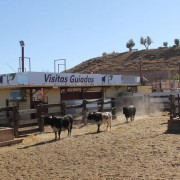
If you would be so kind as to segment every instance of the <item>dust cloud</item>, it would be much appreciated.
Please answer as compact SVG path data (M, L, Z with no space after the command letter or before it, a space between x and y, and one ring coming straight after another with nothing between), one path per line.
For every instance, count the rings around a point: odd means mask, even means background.
M123 107L126 106L134 105L136 107L136 111L135 120L144 119L153 116L163 113L165 108L164 104L160 98L153 99L149 102L148 103L141 98L136 98L132 99L128 98L123 98L116 101L116 114L120 119L125 120L125 117L123 113Z

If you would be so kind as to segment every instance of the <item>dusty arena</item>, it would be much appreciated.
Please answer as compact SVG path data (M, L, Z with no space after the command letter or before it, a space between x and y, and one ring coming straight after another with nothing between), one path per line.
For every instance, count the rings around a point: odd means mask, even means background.
M164 113L159 113L154 114L154 113L149 116L137 116L133 122L125 123L125 118L122 116L118 116L117 120L113 120L112 129L107 132L103 131L105 127L102 127L100 133L96 133L97 127L96 125L90 124L83 126L82 124L74 125L71 137L67 137L67 131L62 132L62 139L55 141L51 128L46 127L44 133L31 134L25 137L22 143L15 145L0 148L0 179L5 180L24 180L65 179L88 179L96 180L111 179L138 179L165 179L163 180L171 179L180 180L180 138L179 134L171 134L167 133L167 120L170 118Z

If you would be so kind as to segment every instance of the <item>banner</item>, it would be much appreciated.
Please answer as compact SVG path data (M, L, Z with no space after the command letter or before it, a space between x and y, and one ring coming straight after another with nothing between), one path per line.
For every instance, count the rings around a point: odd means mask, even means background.
M30 72L20 72L16 73L6 74L0 75L0 86L7 86L28 85L51 85L55 86L55 85L59 86L63 86L68 85L68 86L72 85L85 85L83 86L92 85L124 85L128 84L132 85L136 85L140 84L140 77L138 76L117 75L107 74L87 74L67 73L60 73Z

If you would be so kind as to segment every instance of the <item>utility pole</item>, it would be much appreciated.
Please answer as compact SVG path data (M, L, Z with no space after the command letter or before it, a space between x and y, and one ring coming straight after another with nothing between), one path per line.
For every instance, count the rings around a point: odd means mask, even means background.
M141 86L143 83L142 70L142 61L143 59L140 55L139 57L140 61L139 62L139 68L140 82Z
M24 41L21 40L20 42L19 40L22 51L22 72L24 72L24 48L25 44Z

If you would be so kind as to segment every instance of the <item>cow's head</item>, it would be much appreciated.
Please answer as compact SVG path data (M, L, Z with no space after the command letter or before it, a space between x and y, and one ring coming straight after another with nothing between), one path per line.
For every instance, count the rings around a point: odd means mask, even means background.
M47 116L47 115L43 117L44 119L44 124L47 125L51 125L52 119L54 117L50 116Z
M94 120L95 118L95 112L89 112L87 118L89 120Z

